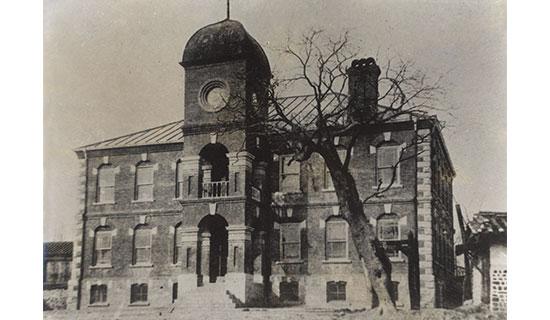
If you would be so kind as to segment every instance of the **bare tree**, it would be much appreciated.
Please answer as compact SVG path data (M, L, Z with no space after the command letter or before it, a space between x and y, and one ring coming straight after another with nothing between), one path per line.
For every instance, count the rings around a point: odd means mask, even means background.
M359 51L354 49L347 32L335 37L328 36L324 31L312 30L296 42L289 41L281 53L294 63L289 76L257 81L259 90L252 96L230 97L247 104L246 110L235 108L235 118L232 122L242 121L251 134L269 139L271 147L292 153L292 161L304 162L317 152L324 160L331 176L342 216L349 224L353 242L360 256L365 275L372 289L378 297L380 313L394 312L395 305L390 292L391 266L382 245L378 240L374 226L369 223L364 211L364 205L368 200L383 196L392 186L396 178L396 169L401 163L417 156L415 146L424 141L428 135L422 136L417 135L402 148L398 161L394 164L391 182L383 184L379 179L377 189L362 198L358 191L355 179L349 168L353 149L358 139L363 135L380 133L380 128L384 124L405 119L411 121L430 118L429 113L438 109L433 105L434 99L440 92L439 80L431 81L422 73L411 70L411 62L401 61L395 65L390 62L381 70L373 58L357 59ZM285 106L280 96L288 87L302 87L311 94L313 100L308 111L296 112ZM354 94L347 94L348 87ZM236 107L240 103L229 103Z

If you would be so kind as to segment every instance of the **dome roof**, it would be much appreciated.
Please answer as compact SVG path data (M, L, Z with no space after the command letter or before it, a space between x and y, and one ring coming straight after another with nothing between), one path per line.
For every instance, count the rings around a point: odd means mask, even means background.
M187 43L183 53L181 65L185 67L189 66L206 64L243 59L248 60L258 67L258 71L263 75L270 75L270 68L268 60L262 48L254 38L248 34L243 25L237 21L227 19L204 27L193 34Z

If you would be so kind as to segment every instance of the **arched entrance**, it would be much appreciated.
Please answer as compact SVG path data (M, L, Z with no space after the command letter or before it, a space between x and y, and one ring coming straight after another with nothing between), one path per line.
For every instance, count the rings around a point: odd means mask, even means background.
M198 226L202 244L201 249L201 273L203 276L208 275L210 283L215 283L219 277L223 277L227 272L228 242L227 221L220 215L216 214L206 216L200 221ZM206 238L209 238L209 249L205 244Z

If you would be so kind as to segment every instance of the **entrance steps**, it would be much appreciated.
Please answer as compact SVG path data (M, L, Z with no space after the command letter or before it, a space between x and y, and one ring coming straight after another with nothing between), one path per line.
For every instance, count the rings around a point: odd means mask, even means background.
M225 290L225 285L222 281L221 283L208 283L203 286L195 288L192 290L184 294L175 304L175 312L181 312L187 310L197 311L206 310L233 310L238 306L238 302L234 300L230 294Z

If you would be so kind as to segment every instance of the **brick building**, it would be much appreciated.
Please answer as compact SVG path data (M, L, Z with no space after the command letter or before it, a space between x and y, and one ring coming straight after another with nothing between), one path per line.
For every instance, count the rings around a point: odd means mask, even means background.
M66 306L68 283L71 276L71 269L73 250L73 242L48 242L43 244L43 304L44 310L59 309L64 309Z
M363 307L377 301L367 289L358 255L351 241L347 224L340 216L331 178L321 158L314 154L309 161L288 163L288 155L283 151L266 149L266 143L243 128L219 133L220 119L235 119L234 108L226 108L226 98L235 93L253 99L264 90L256 79L269 79L271 72L268 60L262 48L237 21L225 20L200 29L187 41L181 64L185 70L184 120L81 147L76 152L80 162L80 211L77 215L78 237L75 242L74 266L71 282L70 307L83 309L93 307L115 308L138 306L160 307L175 304L185 307L202 299L228 299L230 304L303 304L314 307L341 306ZM355 176L361 196L371 194L377 180L387 176L402 147L417 134L428 136L397 169L397 180L386 194L365 204L365 211L387 248L392 264L392 278L398 307L447 307L455 276L452 205L452 181L455 174L436 118L424 119L403 119L384 125L379 132L365 134L356 145L350 167ZM281 98L281 106L295 114L307 114L313 98L309 95Z

